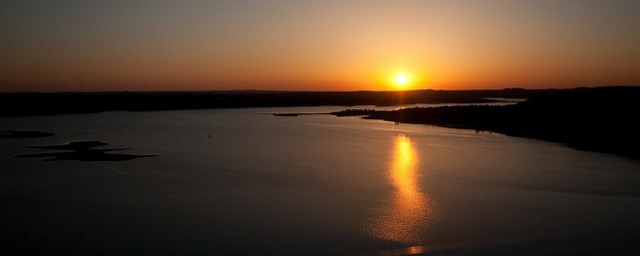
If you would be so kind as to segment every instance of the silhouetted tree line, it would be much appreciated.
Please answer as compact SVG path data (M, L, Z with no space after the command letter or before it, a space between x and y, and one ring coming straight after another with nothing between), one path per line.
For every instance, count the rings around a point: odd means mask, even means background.
M498 90L445 91L439 90L423 90L399 92L395 91L324 92L251 91L220 91L198 92L139 92L63 93L0 93L0 116L41 115L81 113L91 113L107 111L135 111L224 108L271 107L302 106L320 106L335 105L342 106L365 105L392 105L418 103L461 103L484 102L488 101L485 97L502 97L527 98L533 95L558 93L558 90L539 90L506 89Z
M514 136L535 138L564 143L573 148L612 153L640 159L640 125L638 121L638 110L640 110L640 87L599 87L597 88L580 88L535 96L526 101L514 105L500 106L457 106L426 108L412 108L393 111L357 110L350 110L334 113L339 116L348 115L361 115L367 118L406 123L416 123L497 132Z

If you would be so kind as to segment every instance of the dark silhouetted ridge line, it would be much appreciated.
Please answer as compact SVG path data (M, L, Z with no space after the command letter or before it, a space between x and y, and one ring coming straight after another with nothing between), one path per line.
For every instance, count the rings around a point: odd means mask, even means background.
M79 92L53 93L0 93L0 116L50 115L84 113L94 113L108 111L144 111L167 110L223 108L277 107L300 106L318 106L393 105L423 103L479 103L493 101L486 98L526 98L537 95L543 95L556 93L560 90L539 90L505 89L503 90L478 90L460 91L422 90L398 92L394 91L322 92L253 91L219 91L197 92L105 92L83 93Z

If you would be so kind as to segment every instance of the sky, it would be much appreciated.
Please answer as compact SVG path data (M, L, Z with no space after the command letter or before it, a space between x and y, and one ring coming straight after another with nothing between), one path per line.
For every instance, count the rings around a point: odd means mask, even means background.
M640 85L640 1L562 0L521 1L517 0L448 0L444 1L412 0L274 0L220 1L188 0L177 1L154 0L108 0L27 1L2 0L0 6L0 91L165 91L188 90L246 90L340 91L414 89L496 89L510 87L533 88L563 88L610 85Z

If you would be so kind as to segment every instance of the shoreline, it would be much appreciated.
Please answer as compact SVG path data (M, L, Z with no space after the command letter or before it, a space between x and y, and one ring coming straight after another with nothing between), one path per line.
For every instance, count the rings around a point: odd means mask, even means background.
M538 95L554 94L563 91L558 89L530 90L512 88L499 90L470 90L456 91L434 90L390 91L316 92L258 91L216 91L194 92L104 92L30 93L0 93L0 117L96 113L110 111L153 111L199 109L246 108L265 107L327 106L354 106L363 105L394 106L408 104L433 103L478 103L495 102L490 98L527 98Z
M640 108L640 87L599 87L597 88L579 88L552 95L537 96L513 105L501 106L456 106L421 108L413 108L394 110L349 109L332 113L336 116L361 116L366 119L376 119L401 123L427 124L445 127L494 132L511 136L532 138L561 143L575 149L608 153L640 160L640 125L637 121L634 112Z
M332 113L268 113L277 116L290 117L313 114L331 114L337 116L362 116L366 119L376 119L402 123L427 124L445 127L495 132L511 136L524 137L562 143L572 148L614 154L640 160L640 125L634 112L640 108L640 87L619 86L586 88L534 90L515 89L460 91L421 90L416 91L350 92L281 92L259 91L215 92L72 93L0 93L0 117L33 116L94 113L109 111L150 111L229 108L317 106L346 106L369 105L385 106L427 103L461 103L478 105L422 107L406 108L394 110L350 109ZM484 105L493 98L529 99L504 106ZM18 136L7 130L3 136L8 137Z

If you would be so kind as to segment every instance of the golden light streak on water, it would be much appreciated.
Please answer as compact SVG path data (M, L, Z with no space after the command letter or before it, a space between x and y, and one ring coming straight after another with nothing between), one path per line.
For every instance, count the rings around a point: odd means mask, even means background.
M394 147L387 172L388 181L394 187L394 191L387 200L387 204L380 209L377 216L371 223L371 231L372 235L380 239L400 242L413 243L421 242L425 232L428 232L428 221L433 215L433 206L429 197L421 191L419 165L421 159L411 140L406 135L400 135L395 138Z

